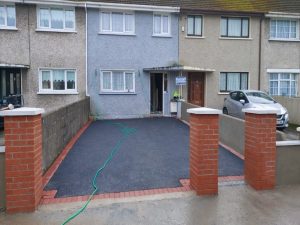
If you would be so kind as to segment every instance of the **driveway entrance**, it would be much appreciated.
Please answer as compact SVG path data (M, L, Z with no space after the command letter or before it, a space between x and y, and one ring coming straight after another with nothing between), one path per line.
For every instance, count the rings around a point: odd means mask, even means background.
M185 124L178 120L173 118L151 118L147 119L138 119L122 120L100 121L93 122L87 130L81 136L60 166L45 188L47 190L57 190L56 197L62 197L88 195L93 191L91 181L98 168L102 165L116 144L122 137L121 129L116 124L136 129L135 133L127 139L123 143L113 159L98 178L97 183L99 187L99 193L106 193L153 189L158 188L169 188L182 186L178 180L189 178L189 127ZM226 160L220 166L219 172L223 175L229 176L238 175L243 175L243 162L238 158L221 147L219 157L221 161Z

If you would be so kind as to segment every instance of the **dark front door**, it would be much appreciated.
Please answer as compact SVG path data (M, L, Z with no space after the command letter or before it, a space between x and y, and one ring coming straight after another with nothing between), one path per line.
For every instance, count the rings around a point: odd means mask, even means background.
M188 76L188 102L199 106L204 106L204 85L205 79L204 81L205 74L203 73L189 73Z
M5 69L0 69L0 100L11 95L20 95L21 93L21 73L20 69L3 68Z
M151 74L150 76L151 82L150 80L150 85L151 107L151 113L162 113L163 109L163 74Z

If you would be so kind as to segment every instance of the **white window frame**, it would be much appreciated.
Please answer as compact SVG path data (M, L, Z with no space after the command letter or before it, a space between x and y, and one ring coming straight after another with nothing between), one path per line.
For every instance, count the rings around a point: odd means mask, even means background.
M171 15L168 13L162 13L154 12L153 15L153 36L162 37L171 37ZM161 17L160 32L161 33L156 33L154 32L155 28L155 16L159 16ZM168 16L168 32L166 33L163 32L163 16Z
M46 31L63 32L76 32L76 12L75 7L56 6L48 6L38 5L37 8L36 12L37 14L37 31ZM51 9L58 9L63 10L64 14L63 27L62 29L51 28ZM40 21L40 10L42 9L48 9L49 11L49 27L45 27L41 26ZM74 11L74 28L66 28L66 11Z
M4 25L0 25L0 29L12 29L12 30L16 29L17 17L16 12L16 8L15 4L7 3L1 3L0 1L0 6L4 7L5 11L5 18L4 16L5 23ZM7 7L14 7L15 13L15 25L13 26L8 26L7 23Z
M269 94L272 96L282 96L280 92L281 86L281 81L289 81L289 93L288 97L290 97L294 96L294 95L291 95L291 85L293 80L295 82L295 96L299 96L298 95L298 81L300 74L300 73L282 72L268 72L269 80ZM271 94L271 90L270 92L271 86L271 82L273 81L274 83L274 81L278 82L277 90L277 94L275 95ZM278 75L278 79L274 80L271 80L271 74L276 74ZM282 73L283 74L289 74L289 79L285 79L281 78ZM295 80L291 79L291 75L296 75Z
M100 93L111 93L128 94L135 94L135 72L132 70L102 70L100 74ZM115 72L122 72L123 74L123 83L124 89L122 90L113 90L113 73ZM127 73L131 73L133 76L133 86L132 90L126 90L125 87L126 86L125 75ZM111 84L111 88L109 89L104 89L103 84L103 73L110 73L111 77L110 76Z
M39 77L39 90L38 94L78 94L77 87L77 70L75 69L56 68L55 68L39 68L39 73L38 71ZM53 87L53 71L55 70L62 70L64 71L65 85L65 90L54 90ZM49 89L43 89L42 82L42 72L45 72L43 71L48 71L50 72L51 88ZM74 72L75 76L75 89L67 89L67 72Z
M99 13L99 34L108 34L125 35L135 35L135 12L133 11L114 11L100 10ZM121 32L112 31L112 13L122 13L123 19L123 31ZM103 30L102 25L102 13L109 13L110 15L110 29L108 30ZM133 30L131 31L126 31L125 28L125 16L126 14L131 15L133 15Z
M300 41L300 19L288 18L272 18L270 19L269 30L269 40L276 40L293 41ZM289 21L291 25L292 20L296 22L296 38L290 38L292 37L286 38L282 38L278 37L278 35L277 28L278 30L277 22L276 23L276 29L275 36L277 37L272 37L271 34L271 30L272 22L274 21L279 21L277 20L284 21Z

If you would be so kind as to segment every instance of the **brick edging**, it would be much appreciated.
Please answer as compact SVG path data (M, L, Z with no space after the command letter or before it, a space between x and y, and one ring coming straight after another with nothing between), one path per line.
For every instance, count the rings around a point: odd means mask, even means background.
M69 152L72 148L73 146L86 129L89 127L92 122L92 121L90 118L87 123L83 126L69 142L65 147L63 150L55 160L48 170L44 173L42 180L43 180L43 188L45 188L45 187L52 177L58 168Z

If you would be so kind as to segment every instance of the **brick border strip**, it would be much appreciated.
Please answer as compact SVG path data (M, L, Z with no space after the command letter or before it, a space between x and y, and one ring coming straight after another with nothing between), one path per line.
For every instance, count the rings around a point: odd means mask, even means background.
M83 133L90 125L93 121L94 120L89 119L87 123L83 126L69 142L65 147L63 150L55 160L53 164L50 167L45 173L43 176L43 189L47 185L50 180L60 165L65 158L76 142Z
M107 193L95 195L92 200L99 199L117 199L122 198L135 197L153 195L170 193L181 192L186 192L193 191L190 186L190 184L189 179L181 179L180 182L182 185L181 187L169 188L165 188L151 189L145 190L133 191L114 193ZM78 202L87 201L90 196L91 195L78 196L70 197L58 198L54 198L55 195L57 191L55 190L51 190L53 191L45 191L43 192L43 196L41 201L40 204L44 204L65 203Z

